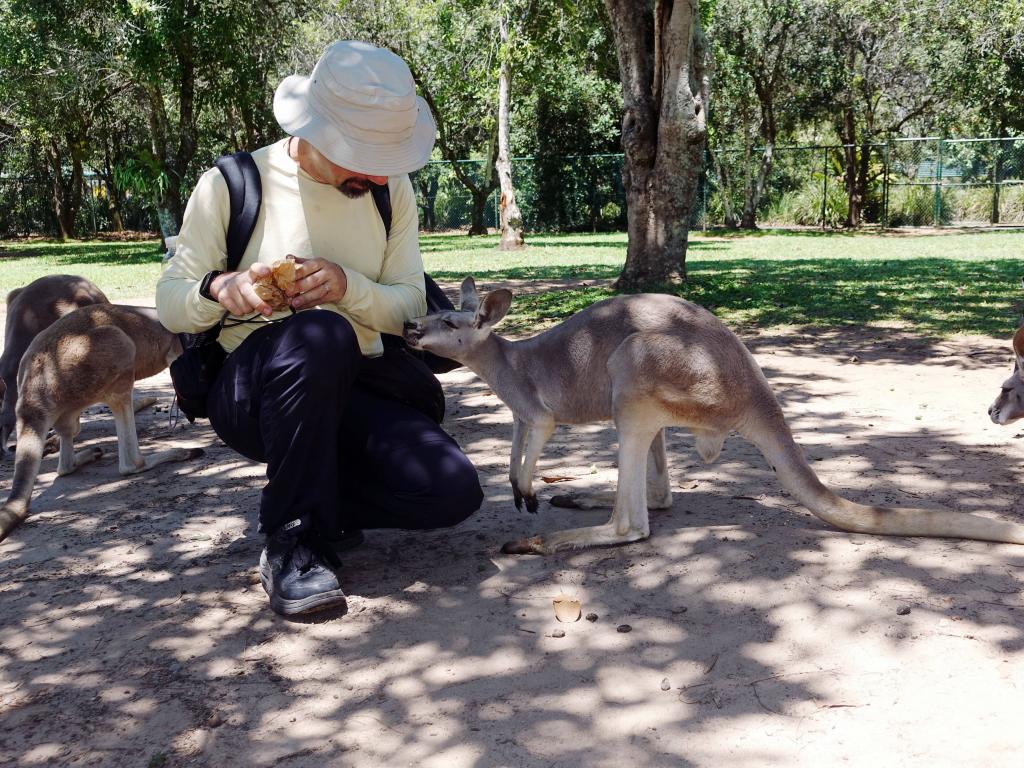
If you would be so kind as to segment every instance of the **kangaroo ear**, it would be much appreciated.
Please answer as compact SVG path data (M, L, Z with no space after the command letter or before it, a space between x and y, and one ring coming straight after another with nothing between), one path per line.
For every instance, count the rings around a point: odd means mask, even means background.
M477 310L474 325L478 328L494 325L504 317L509 310L512 300L512 292L507 289L498 289L487 294Z
M479 304L479 297L473 276L466 276L462 282L461 287L461 304L460 311L469 312L476 312Z

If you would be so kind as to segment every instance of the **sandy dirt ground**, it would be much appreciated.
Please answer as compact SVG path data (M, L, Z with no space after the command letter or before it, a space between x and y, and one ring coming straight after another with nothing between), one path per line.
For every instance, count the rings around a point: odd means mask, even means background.
M255 571L262 542L254 528L263 470L221 445L206 423L169 425L166 412L139 414L142 449L202 445L206 456L125 480L117 474L112 420L101 406L86 413L80 444L103 447L109 455L68 478L55 477L56 456L45 459L29 521L0 546L0 763L7 766L628 766L1020 766L1024 752L1024 547L855 535L831 530L792 501L754 448L733 436L716 465L703 466L684 430L668 433L675 505L653 515L649 541L543 557L501 555L499 546L510 538L605 520L608 511L561 511L544 502L537 516L515 511L506 478L510 414L485 385L463 370L446 375L449 428L479 469L487 500L477 515L454 529L429 532L368 531L365 545L344 557L343 583L350 596L348 613L289 623L271 612ZM821 478L856 501L977 511L1024 523L1024 427L995 427L985 412L1010 367L1008 345L988 338L932 342L893 331L859 329L816 333L776 332L745 336L779 395L795 432ZM580 479L540 487L544 500L571 484L613 488L616 437L609 425L558 429L539 473ZM563 591L578 597L594 621L558 624L551 599ZM166 373L138 387L170 403ZM10 489L11 458L0 464L0 494Z

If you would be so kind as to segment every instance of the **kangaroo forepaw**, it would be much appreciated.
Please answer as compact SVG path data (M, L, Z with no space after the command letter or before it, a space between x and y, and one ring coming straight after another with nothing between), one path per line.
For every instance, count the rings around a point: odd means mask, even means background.
M514 504L517 510L521 511L522 509L523 495L514 481L512 487L513 494Z
M530 495L524 497L528 513L536 514L538 510L539 506L539 502L536 495Z
M539 536L508 542L503 545L501 551L504 554L546 554L547 551L544 545L543 538Z

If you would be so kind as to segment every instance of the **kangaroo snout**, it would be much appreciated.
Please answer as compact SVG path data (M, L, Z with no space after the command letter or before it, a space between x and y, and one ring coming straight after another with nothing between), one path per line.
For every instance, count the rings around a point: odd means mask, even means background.
M417 322L408 320L403 323L403 330L402 335L407 344L414 347L417 346L423 334Z

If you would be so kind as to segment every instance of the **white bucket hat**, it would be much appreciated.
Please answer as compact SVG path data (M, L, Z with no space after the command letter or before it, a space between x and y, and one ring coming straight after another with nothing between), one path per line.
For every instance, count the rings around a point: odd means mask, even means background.
M308 77L293 75L284 79L275 92L273 108L276 119L285 132L305 139L332 162L346 169L368 175L400 175L419 169L429 160L435 137L436 126L426 102L415 94L415 84L408 65L396 54L364 42L340 41L329 45Z

